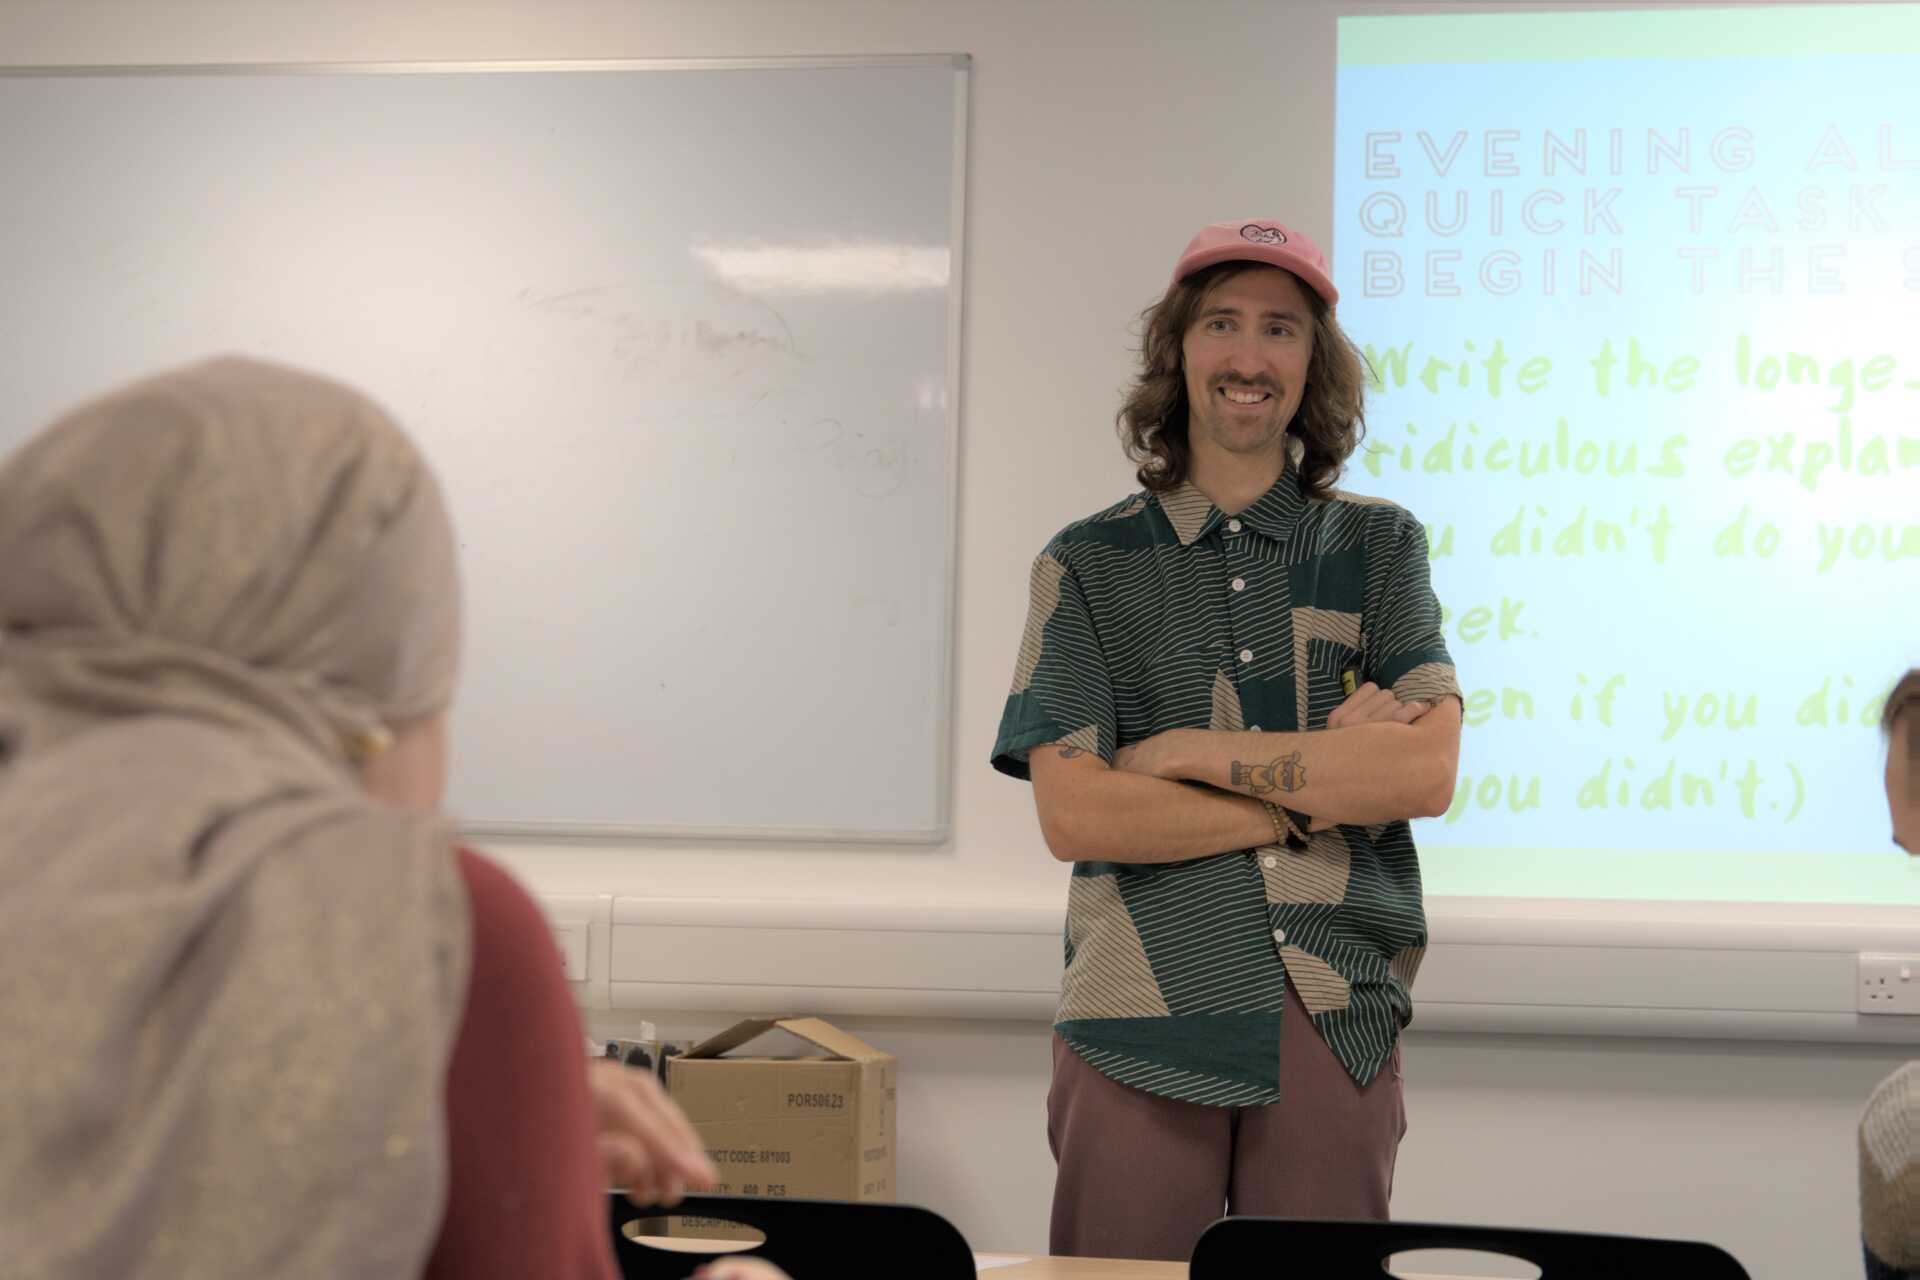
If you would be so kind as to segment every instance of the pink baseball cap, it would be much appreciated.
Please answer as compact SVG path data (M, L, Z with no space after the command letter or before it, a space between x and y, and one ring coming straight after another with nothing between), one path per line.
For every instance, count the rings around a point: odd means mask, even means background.
M1202 229L1187 245L1174 270L1171 283L1177 283L1204 268L1226 261L1245 261L1275 266L1292 272L1317 293L1329 307L1337 304L1339 294L1329 278L1324 254L1310 238L1273 220L1239 220L1212 224Z

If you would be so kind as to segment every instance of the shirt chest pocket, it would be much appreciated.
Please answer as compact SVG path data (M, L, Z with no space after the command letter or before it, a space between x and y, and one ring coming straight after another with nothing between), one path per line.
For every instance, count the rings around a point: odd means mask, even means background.
M1351 671L1356 685L1367 682L1360 614L1310 608L1294 610L1295 646L1301 657L1297 678L1306 705L1305 727L1310 730L1324 729L1328 715L1347 698L1342 678Z

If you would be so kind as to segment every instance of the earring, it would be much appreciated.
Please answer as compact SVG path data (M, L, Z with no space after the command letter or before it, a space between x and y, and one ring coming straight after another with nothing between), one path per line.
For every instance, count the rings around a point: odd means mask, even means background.
M359 730L348 736L345 743L348 754L356 760L367 760L383 754L391 748L394 740L391 732L385 725L376 725Z

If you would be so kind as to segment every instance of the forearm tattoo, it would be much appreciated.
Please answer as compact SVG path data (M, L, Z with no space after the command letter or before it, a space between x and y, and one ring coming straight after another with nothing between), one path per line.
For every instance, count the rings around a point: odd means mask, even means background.
M1233 786L1246 788L1251 795L1261 796L1277 791L1291 793L1299 791L1306 785L1307 775L1301 752L1296 751L1265 764L1232 761L1230 768L1230 780Z

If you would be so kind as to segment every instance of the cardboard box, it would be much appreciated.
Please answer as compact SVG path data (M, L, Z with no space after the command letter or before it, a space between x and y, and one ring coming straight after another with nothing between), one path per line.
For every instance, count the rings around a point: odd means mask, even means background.
M819 1019L786 1017L746 1020L666 1061L668 1090L694 1123L721 1175L721 1194L888 1201L894 1198L896 1058ZM821 1051L825 1056L743 1056L733 1052L777 1027ZM721 1232L686 1219L696 1234L725 1238Z

